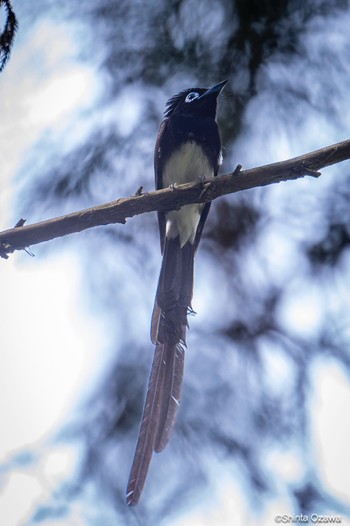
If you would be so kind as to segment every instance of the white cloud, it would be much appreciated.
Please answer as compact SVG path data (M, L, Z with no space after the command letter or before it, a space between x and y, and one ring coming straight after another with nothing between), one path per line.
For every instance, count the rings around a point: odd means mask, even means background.
M77 401L79 392L86 392L84 388L98 373L99 369L96 365L97 354L100 349L100 328L81 314L79 307L79 271L78 262L71 255L62 254L43 261L36 258L25 264L19 264L15 257L3 263L0 284L3 300L6 306L2 313L2 365L0 375L0 413L2 417L2 431L0 455L2 459L7 455L19 448L33 443L58 426L65 420Z
M313 374L313 393L310 411L313 451L320 479L327 490L335 496L346 501L350 498L349 478L350 468L350 458L349 454L350 432L349 408L350 404L350 384L349 379L339 364L333 360L320 360L314 365Z

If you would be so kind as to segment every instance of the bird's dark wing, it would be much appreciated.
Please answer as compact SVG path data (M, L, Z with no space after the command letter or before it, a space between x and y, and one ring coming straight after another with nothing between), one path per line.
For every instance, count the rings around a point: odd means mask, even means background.
M164 160L164 153L161 145L164 134L168 125L168 119L164 119L161 124L159 129L155 146L154 155L155 186L156 190L163 189L163 183L162 179ZM165 233L165 212L157 212L160 238L161 252L162 254L164 249Z
M221 155L221 143L219 131L216 122L211 122L207 129L212 128L212 136L216 139L213 141L211 141L206 144L206 152L209 158L211 158L214 171L214 177L218 176L219 166L219 158ZM202 211L199 223L197 229L194 244L194 251L196 254L206 220L210 210L211 205L211 201L205 204Z

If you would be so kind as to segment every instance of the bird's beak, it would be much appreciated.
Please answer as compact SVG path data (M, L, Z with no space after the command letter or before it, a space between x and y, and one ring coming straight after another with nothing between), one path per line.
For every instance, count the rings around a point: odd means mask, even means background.
M214 95L217 97L227 83L227 80L226 80L208 89L202 96L197 99L198 100L205 98L209 96Z

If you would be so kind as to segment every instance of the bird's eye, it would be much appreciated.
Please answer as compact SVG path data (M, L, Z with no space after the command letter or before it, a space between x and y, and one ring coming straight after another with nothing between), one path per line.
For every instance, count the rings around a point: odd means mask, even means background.
M199 93L196 92L193 92L189 93L186 97L185 102L188 103L199 97Z

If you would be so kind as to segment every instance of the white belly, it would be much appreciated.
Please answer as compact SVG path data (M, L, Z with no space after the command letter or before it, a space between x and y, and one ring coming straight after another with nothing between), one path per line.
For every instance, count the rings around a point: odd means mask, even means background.
M214 173L201 147L193 142L185 142L179 150L172 154L168 160L163 170L163 188L175 184L182 184L194 181L197 181L213 177ZM166 237L173 238L180 236L180 243L182 247L188 242L193 243L194 241L200 217L204 204L193 204L182 206L179 210L166 213Z

